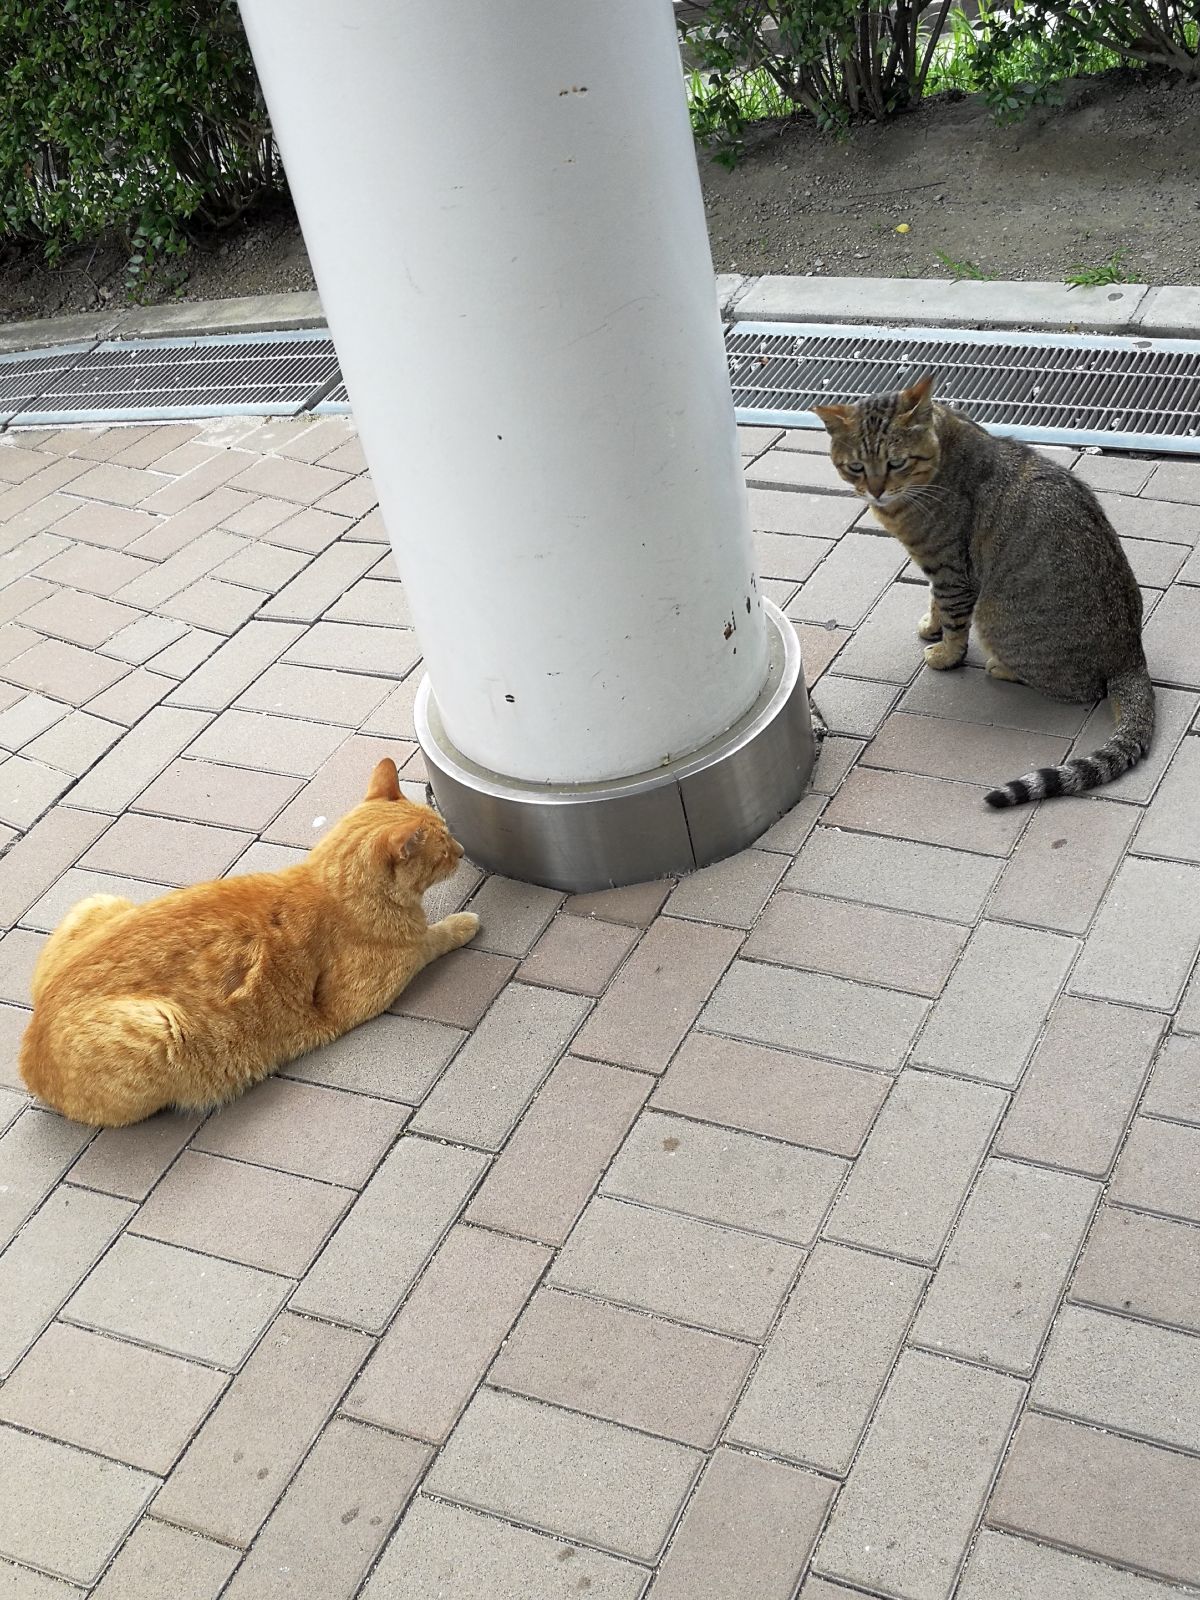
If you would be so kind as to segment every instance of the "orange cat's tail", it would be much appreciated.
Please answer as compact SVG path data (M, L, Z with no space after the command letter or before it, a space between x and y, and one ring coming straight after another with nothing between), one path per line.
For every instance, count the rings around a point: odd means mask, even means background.
M140 1121L175 1102L173 1065L182 1037L182 1022L175 1009L165 1002L132 998L64 1008L51 1031L42 1028L36 1010L20 1046L19 1072L30 1091L69 1119L93 1126L123 1126Z
M1113 781L1143 758L1149 751L1155 724L1155 699L1151 681L1144 660L1140 665L1113 677L1106 686L1118 723L1111 737L1091 755L1072 758L1058 766L1040 769L987 793L984 800L993 808L1003 808L1058 795L1079 793Z

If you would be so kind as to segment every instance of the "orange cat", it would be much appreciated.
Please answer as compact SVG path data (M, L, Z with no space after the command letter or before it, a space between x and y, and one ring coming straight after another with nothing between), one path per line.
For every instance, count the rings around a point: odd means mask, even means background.
M429 962L469 941L479 928L478 916L461 912L428 926L420 901L425 890L453 872L463 852L434 811L401 799L395 764L383 759L375 769L365 800L336 825L303 862L280 872L237 877L181 889L142 906L102 894L77 904L51 936L36 966L32 982L34 1011L20 1049L20 1072L29 1089L67 1117L95 1126L132 1124L168 1106L203 1111L228 1101L278 1067L381 1013Z

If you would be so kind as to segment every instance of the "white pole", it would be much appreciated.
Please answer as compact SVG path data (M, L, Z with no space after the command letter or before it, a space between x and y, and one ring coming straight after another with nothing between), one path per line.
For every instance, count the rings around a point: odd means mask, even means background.
M755 702L768 676L768 632L752 576L751 546L705 224L669 0L240 0L248 34L446 735L469 761L515 780L571 785L621 778L689 754L728 728Z

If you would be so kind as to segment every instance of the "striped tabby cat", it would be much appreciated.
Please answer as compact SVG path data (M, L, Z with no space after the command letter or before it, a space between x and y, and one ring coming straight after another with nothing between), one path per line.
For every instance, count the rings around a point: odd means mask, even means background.
M918 626L927 664L942 671L963 662L972 623L987 654L987 672L998 679L1024 683L1054 699L1084 703L1109 695L1116 719L1115 732L1097 752L1028 774L987 793L986 801L997 808L1084 790L1112 781L1147 754L1155 727L1154 695L1141 642L1142 598L1119 540L1089 487L1024 444L992 436L963 416L932 401L933 378L929 375L903 391L815 409L831 436L831 457L839 472L869 503L877 520L902 543L930 581L930 608Z

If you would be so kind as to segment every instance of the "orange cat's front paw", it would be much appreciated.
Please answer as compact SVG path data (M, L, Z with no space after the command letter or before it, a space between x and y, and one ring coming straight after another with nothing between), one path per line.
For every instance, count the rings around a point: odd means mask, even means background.
M461 947L470 941L479 931L480 921L478 915L468 912L453 914L443 919L443 924L452 938L451 948Z

